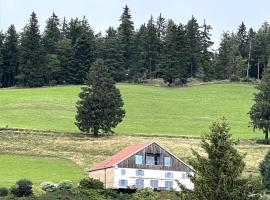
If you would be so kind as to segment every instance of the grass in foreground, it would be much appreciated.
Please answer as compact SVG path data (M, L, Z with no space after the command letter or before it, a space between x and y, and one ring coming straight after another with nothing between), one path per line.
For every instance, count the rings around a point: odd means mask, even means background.
M25 178L32 180L34 184L38 185L42 182L46 181L50 181L57 182L65 180L71 180L77 182L86 175L80 167L70 160L51 157L30 156L28 155L10 155L0 154L0 186L10 186L16 183L16 181L20 179Z
M127 146L148 141L156 141L176 155L186 161L193 157L191 148L203 153L200 147L200 139L193 138L153 137L114 136L95 139L94 138L79 136L75 134L31 133L11 132L2 131L0 134L0 153L5 154L16 154L21 156L10 156L4 157L0 156L0 185L8 185L14 182L17 178L23 177L32 178L36 183L45 180L51 180L68 179L75 180L80 178L85 170L96 163L101 161ZM246 153L245 162L246 162L245 175L258 175L258 165L266 153L269 149L269 145L260 145L251 140L242 140L237 147L241 153ZM71 160L81 167L81 170L74 164L62 159ZM51 158L44 158L41 156L53 156L61 158L61 159ZM25 157L25 155L36 155L42 157Z
M233 135L236 138L250 138L263 137L263 134L257 134L253 133L252 128L248 128L249 122L249 118L248 113L253 102L253 94L255 90L253 85L241 84L217 84L180 88L172 88L138 85L124 84L119 84L118 86L124 98L126 113L124 120L115 130L118 134L125 135L137 134L178 135L192 135L199 136L208 129L209 124L223 116L227 118L232 127ZM54 87L28 89L0 89L0 96L1 107L0 124L1 127L13 127L55 131L64 132L78 132L77 128L74 124L76 111L75 106L80 90L80 86L60 86Z

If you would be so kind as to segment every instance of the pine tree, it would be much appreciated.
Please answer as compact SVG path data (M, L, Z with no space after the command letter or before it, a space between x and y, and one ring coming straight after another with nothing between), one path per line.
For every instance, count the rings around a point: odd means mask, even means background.
M82 91L79 95L80 99L77 103L77 110L76 121L75 123L81 131L88 133L91 132L96 138L100 132L109 133L113 131L111 129L116 127L118 123L120 123L125 115L125 112L123 108L123 103L120 92L115 86L115 84L107 70L107 68L105 67L102 59L97 59L90 69L86 83L86 86L82 88Z
M0 33L0 77L2 77L3 71L3 57L4 43L5 36L2 32L1 30ZM2 87L2 81L0 86Z
M247 58L248 54L248 49L247 45L248 43L247 36L246 27L243 21L238 28L237 37L239 48L239 52L240 54L244 59Z
M254 129L258 129L262 131L264 133L265 137L265 142L268 142L268 136L270 128L270 90L269 92L270 84L270 68L267 68L265 71L261 81L259 85L256 87L259 91L259 92L255 94L255 102L251 109L249 113L251 121L251 125L252 125Z
M3 62L2 81L2 87L9 87L14 85L15 83L15 78L17 74L19 61L18 41L18 35L15 29L15 25L11 25L8 29L3 46Z
M46 66L46 53L42 44L41 37L39 30L38 21L35 13L33 12L29 21L29 24L25 26L24 31L21 36L20 66L19 67L20 76L18 78L19 83L25 86L34 87L43 86L45 83L44 74L44 70Z
M191 164L195 170L195 174L190 176L191 181L194 183L194 190L189 190L179 183L182 189L181 194L182 199L189 200L227 200L231 199L236 200L246 200L250 193L252 188L247 184L247 180L241 179L241 175L244 169L245 164L243 160L244 156L240 154L235 147L236 142L231 138L230 127L226 121L222 120L213 123L210 127L210 133L203 137L201 144L201 146L207 155L206 157L193 150L193 153L196 158Z
M127 5L124 8L124 10L120 18L120 25L118 29L120 39L122 48L123 50L124 62L124 66L128 74L128 72L132 69L130 69L132 65L133 60L132 59L132 55L134 46L133 42L134 34L134 29L133 22L131 18L130 10Z

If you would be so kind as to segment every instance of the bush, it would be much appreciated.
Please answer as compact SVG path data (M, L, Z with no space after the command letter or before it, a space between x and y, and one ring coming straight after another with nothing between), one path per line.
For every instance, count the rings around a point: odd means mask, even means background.
M33 194L34 196L39 197L45 194L46 194L46 192L40 188L38 187L34 187L32 188Z
M253 79L249 77L245 77L241 79L241 82L245 82L249 83L253 82Z
M103 189L104 187L103 181L102 183L100 180L99 180L91 178L85 178L81 180L79 184L79 187L83 189Z
M140 189L136 191L136 192L132 194L133 200L155 200L159 199L159 195L156 191L155 193L151 188L143 188L145 189Z
M57 187L58 185L52 182L44 182L40 184L41 189L47 192L52 192L57 190Z
M270 149L265 156L263 161L261 162L259 166L259 170L261 174L262 178L262 182L267 189L270 189Z
M0 190L0 197L3 197L8 195L8 189L4 187L1 187Z
M230 82L240 82L240 77L236 75L232 75L230 78Z
M82 189L81 192L91 200L105 200L107 199L103 193L104 193L104 190L102 189Z
M68 180L66 180L60 183L59 184L57 188L60 190L63 190L68 191L72 189L73 185L72 181Z
M33 184L30 180L24 179L20 179L22 180L17 181L15 186L12 186L10 190L11 194L13 194L13 195L18 197L29 196L33 194L32 188Z

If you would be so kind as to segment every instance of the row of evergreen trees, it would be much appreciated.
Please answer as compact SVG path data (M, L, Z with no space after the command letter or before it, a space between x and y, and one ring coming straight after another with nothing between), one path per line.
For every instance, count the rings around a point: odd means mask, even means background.
M34 87L52 84L80 84L84 83L89 67L97 59L102 57L114 80L118 82L128 81L133 82L140 82L150 78L163 78L169 85L173 83L184 84L189 77L196 77L205 81L215 79L226 79L235 76L244 77L248 76L259 77L263 68L267 65L270 52L270 39L269 26L266 22L257 33L250 29L247 34L246 26L242 23L239 28L237 34L224 33L218 52L214 53L211 48L213 44L210 37L211 26L207 25L205 21L201 26L193 16L186 24L178 24L171 20L166 20L161 15L155 20L152 15L147 23L140 26L138 30L135 30L129 8L126 5L120 18L120 24L118 28L109 27L103 37L101 33L95 34L84 16L83 19L73 18L68 22L64 18L62 22L54 13L47 21L44 33L40 33L37 17L33 11L28 23L21 33L17 33L14 25L11 25L5 34L0 31L0 86L5 87L16 85Z

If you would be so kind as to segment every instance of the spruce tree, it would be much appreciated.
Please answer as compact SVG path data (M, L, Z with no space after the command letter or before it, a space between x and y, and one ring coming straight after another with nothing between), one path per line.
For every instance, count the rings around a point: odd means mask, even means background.
M9 87L14 85L15 83L15 78L17 74L19 61L18 39L18 35L15 29L15 25L11 25L8 29L5 40L3 46L3 62L2 81L2 86L5 87Z
M20 75L18 79L20 85L32 87L43 86L45 83L44 75L47 62L46 53L42 44L41 37L39 30L38 22L36 14L33 12L30 17L29 24L25 26L24 30L21 36L20 60L20 64L19 69Z
M240 178L244 168L245 164L243 160L244 156L239 153L235 147L236 143L231 137L230 131L230 127L224 119L221 121L214 122L210 127L210 133L204 136L201 142L201 147L206 153L206 157L193 150L193 154L195 155L196 159L191 162L191 164L195 171L194 176L190 175L190 179L194 184L194 190L189 190L179 183L182 189L181 194L181 199L190 200L227 200L231 199L236 200L246 200L250 193L252 188L250 188L246 180Z
M249 113L251 121L251 125L252 125L254 129L258 129L261 130L264 134L265 138L265 142L268 142L268 136L270 128L270 90L269 92L270 84L270 68L267 68L265 71L261 81L259 85L256 87L259 91L255 95L255 99L254 97L255 102L251 109Z
M243 21L238 28L237 37L239 47L239 51L240 55L244 58L247 58L248 52L248 46L247 48L248 41L246 27Z
M82 132L92 133L96 138L100 132L109 133L113 131L111 129L116 127L122 120L125 115L125 111L123 108L123 103L120 92L115 86L115 82L111 78L107 68L105 67L102 59L97 59L90 69L87 79L85 87L82 87L82 91L79 95L80 99L77 103L77 110L76 121L75 123Z
M127 5L124 8L124 10L120 18L120 24L118 30L122 48L123 52L124 62L124 66L128 74L132 65L133 59L132 55L133 51L134 43L133 44L134 32L134 27L133 22L131 18L130 10Z
M3 57L4 43L5 36L2 32L1 30L0 33L0 77L2 77L3 71ZM2 82L1 80L1 85L0 85L2 88Z
M262 182L267 189L269 190L270 188L270 150L269 150L262 161L260 162L259 169L262 179Z

